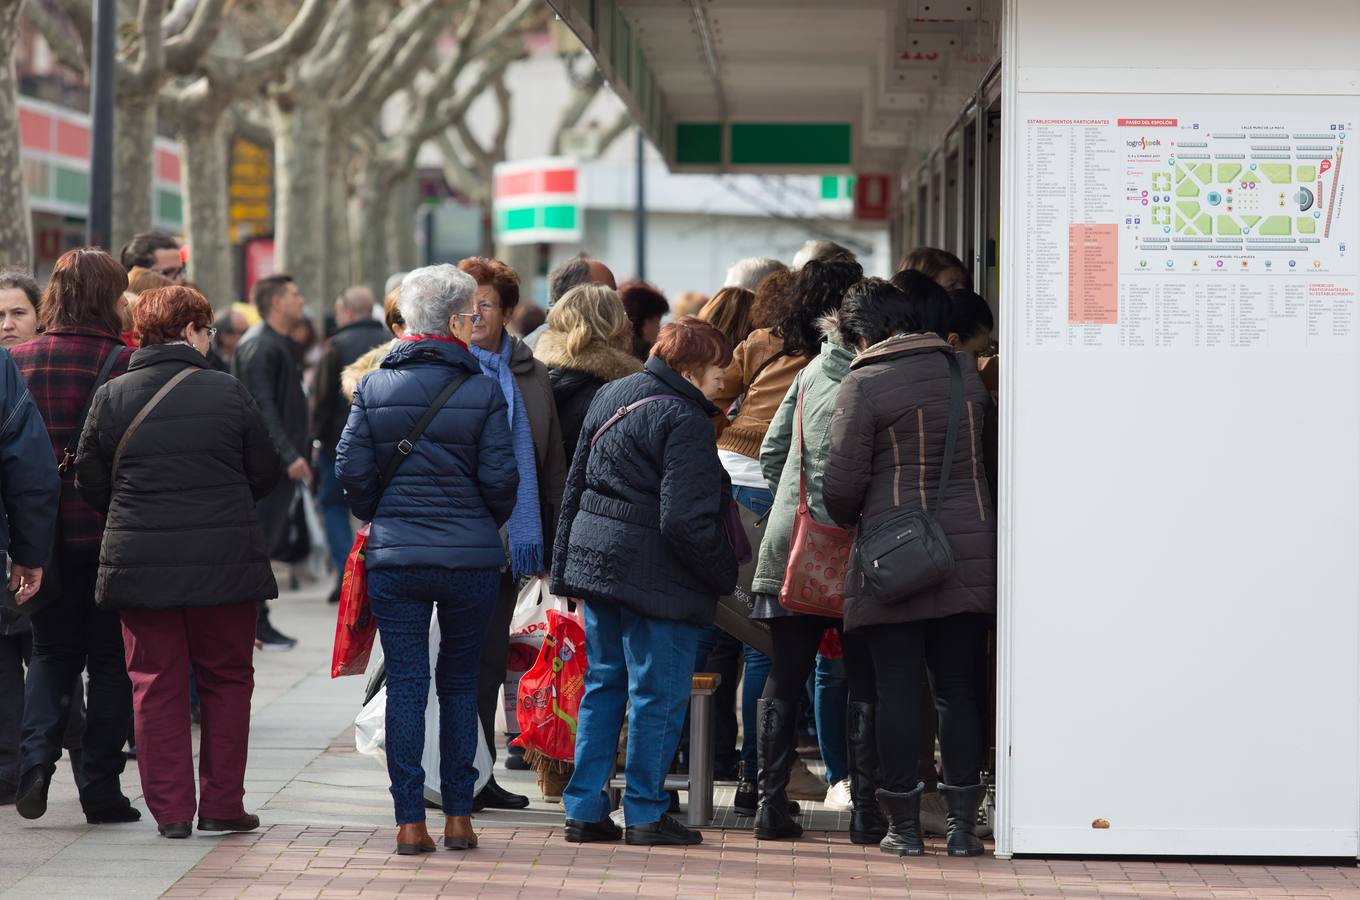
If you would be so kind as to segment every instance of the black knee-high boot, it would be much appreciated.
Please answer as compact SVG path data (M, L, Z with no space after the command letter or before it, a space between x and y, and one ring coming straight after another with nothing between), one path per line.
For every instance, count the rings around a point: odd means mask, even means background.
M852 701L847 706L847 733L849 748L849 769L852 805L850 836L854 844L877 844L886 836L888 826L875 795L879 777L875 721L876 704Z
M760 801L753 828L756 838L777 839L796 838L802 836L802 828L789 814L789 805L786 791L792 764L796 753L795 724L796 704L774 699L760 699L758 709L758 753Z

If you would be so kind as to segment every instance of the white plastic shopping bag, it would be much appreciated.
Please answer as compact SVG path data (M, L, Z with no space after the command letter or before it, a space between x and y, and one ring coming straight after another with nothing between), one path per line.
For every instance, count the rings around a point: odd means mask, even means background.
M429 640L432 674L425 712L425 744L421 762L425 773L424 796L429 800L439 803L441 795L439 780L439 708L433 675L433 668L437 659L440 640L440 633L437 616L432 616ZM360 752L385 761L385 720L386 688L385 684L364 706L356 718L356 749ZM486 737L478 720L478 742L473 761L477 774L473 790L474 795L482 789L490 779L493 765Z
M537 660L547 634L547 610L555 609L577 618L579 613L569 611L567 602L551 593L546 578L535 577L527 580L517 598L509 631L509 648L503 698L507 733L511 740L519 731L517 714L519 682L522 677Z

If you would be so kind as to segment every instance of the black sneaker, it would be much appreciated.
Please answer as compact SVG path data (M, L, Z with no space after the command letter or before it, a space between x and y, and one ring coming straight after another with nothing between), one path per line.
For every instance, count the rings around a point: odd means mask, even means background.
M673 846L696 845L702 843L702 836L700 832L687 828L668 815L664 815L657 822L636 826L631 825L626 828L625 843L634 846Z
M569 843L611 842L620 840L624 836L622 829L608 817L598 822L586 822L570 819L565 819L565 840Z
M297 640L284 635L272 626L266 613L262 612L257 621L257 630L256 639L263 644L262 650L277 652L292 650L297 644Z
M84 808L87 823L92 825L132 823L140 820L141 814L125 796L116 801L105 805Z

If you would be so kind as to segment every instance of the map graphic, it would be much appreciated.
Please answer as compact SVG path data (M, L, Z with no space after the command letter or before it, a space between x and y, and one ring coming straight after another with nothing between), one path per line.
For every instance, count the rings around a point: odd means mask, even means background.
M1336 273L1355 270L1356 248L1347 246L1339 226L1345 197L1343 171L1348 178L1359 163L1345 159L1350 122L1313 123L1303 128L1243 125L1222 128L1186 119L1120 120L1127 183L1122 235L1121 269L1126 272L1149 271L1201 272L1226 269L1259 273Z

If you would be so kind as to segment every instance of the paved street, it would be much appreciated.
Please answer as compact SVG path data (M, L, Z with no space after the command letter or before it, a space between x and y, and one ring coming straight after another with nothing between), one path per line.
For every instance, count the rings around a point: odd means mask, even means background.
M1201 898L1260 897L1360 897L1360 870L1340 867L1057 860L950 860L936 844L924 859L903 862L850 844L838 829L845 818L808 804L804 822L812 829L802 842L756 843L747 829L708 829L699 848L652 850L616 845L571 846L560 840L561 807L537 802L526 812L478 814L481 847L472 853L441 852L416 858L394 856L386 773L377 762L353 750L352 723L365 680L328 678L333 609L324 605L320 588L296 592L275 604L274 621L302 641L294 652L259 654L246 803L266 825L257 834L170 841L159 838L149 817L136 825L89 827L82 821L68 769L60 768L48 816L35 823L24 822L11 808L0 810L0 896L16 898L62 897L385 898L416 896L551 898L609 896L670 897L872 897L969 898L1135 896ZM497 778L505 785L538 798L530 776L497 769ZM719 790L719 822L730 822L730 786ZM135 767L130 765L123 784L137 798Z

